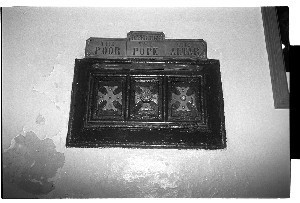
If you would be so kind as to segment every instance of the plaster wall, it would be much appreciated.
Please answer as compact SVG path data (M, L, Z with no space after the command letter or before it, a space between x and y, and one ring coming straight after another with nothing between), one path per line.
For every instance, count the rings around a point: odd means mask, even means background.
M2 124L3 188L5 197L70 198L107 197L288 197L290 180L289 139L289 110L274 110L270 76L260 8L100 8L2 8ZM70 98L75 58L84 58L85 40L91 37L102 37L125 38L128 31L163 31L168 39L204 39L208 45L208 58L220 59L224 98L225 124L227 135L227 148L223 150L123 149L116 148L94 149L65 148L70 102Z

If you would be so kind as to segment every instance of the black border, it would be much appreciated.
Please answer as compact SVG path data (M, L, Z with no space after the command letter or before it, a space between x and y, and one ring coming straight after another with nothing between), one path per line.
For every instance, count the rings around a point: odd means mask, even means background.
M76 59L75 64L74 77L72 89L70 113L67 140L66 147L113 147L136 148L165 148L188 149L222 149L226 148L226 141L225 122L223 97L219 61L211 59L207 60L146 60L126 59L118 60L96 59ZM201 74L203 82L203 87L207 113L206 118L207 122L205 126L196 122L176 123L170 124L167 122L163 124L154 122L142 122L127 126L117 126L113 123L107 125L102 127L96 124L89 126L86 120L88 99L89 97L89 75L96 72L110 74L145 75L161 76L171 74L181 76Z

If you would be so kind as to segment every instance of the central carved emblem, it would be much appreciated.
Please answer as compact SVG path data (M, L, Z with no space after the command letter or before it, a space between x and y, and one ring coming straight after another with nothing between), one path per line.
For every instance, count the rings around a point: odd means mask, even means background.
M177 87L175 88L179 91L180 95L179 95L172 93L172 97L171 104L172 105L177 102L181 103L180 104L176 111L191 111L188 107L187 105L188 103L192 105L194 107L196 107L195 102L195 95L193 94L189 96L187 94L189 87Z
M106 101L106 105L103 108L103 110L109 110L118 111L118 110L115 106L113 102L115 101L122 105L122 92L118 93L119 94L114 94L114 90L118 88L118 86L104 86L107 92L108 93L104 94L103 93L99 91L98 94L98 104L100 104L105 101Z
M136 105L137 105L141 103L142 105L140 109L140 111L152 111L154 110L151 105L150 103L153 102L156 104L158 103L158 96L157 94L153 94L151 91L152 88L150 87L141 87L140 85L139 89L141 90L140 92L136 92L135 97L135 101Z

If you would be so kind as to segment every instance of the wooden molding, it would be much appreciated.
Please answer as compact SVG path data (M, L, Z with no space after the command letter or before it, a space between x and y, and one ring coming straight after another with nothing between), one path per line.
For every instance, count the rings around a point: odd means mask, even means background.
M132 59L98 59L87 58L76 60L72 90L69 124L66 147L112 147L135 148L163 148L186 149L226 149L226 137L223 94L219 61L214 59L204 60L171 60L157 59L153 60L145 59L136 61ZM179 87L182 92L179 97ZM173 99L178 101L172 104ZM184 102L190 100L188 104Z
M289 94L286 73L284 65L284 60L282 50L282 46L281 42L279 29L275 7L262 7L261 9L264 29L265 39L268 56L270 72L272 87L273 94L274 104L275 109L284 109L289 108Z

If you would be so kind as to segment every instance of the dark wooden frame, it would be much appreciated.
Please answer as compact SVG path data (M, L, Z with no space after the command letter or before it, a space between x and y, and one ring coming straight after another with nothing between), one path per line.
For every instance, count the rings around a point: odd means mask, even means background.
M272 87L273 94L274 104L275 109L285 109L289 108L289 94L287 81L283 55L282 48L282 44L280 39L280 35L279 28L276 11L275 7L262 7L261 10L264 29L266 46L268 56L270 72Z
M75 62L75 67L71 98L71 102L68 133L66 147L112 147L155 148L200 149L221 149L226 148L226 138L224 108L221 78L220 67L219 61L211 59L207 60L155 60L155 61L140 59L77 59ZM92 73L109 74L113 73L122 75L134 72L133 76L149 74L150 75L174 74L179 76L188 75L192 77L195 73L201 75L201 88L203 91L203 99L204 109L202 113L203 119L199 122L163 122L159 123L151 122L124 122L107 122L101 122L97 123L89 122L89 112L88 108L90 95L89 90L90 83L89 79Z

